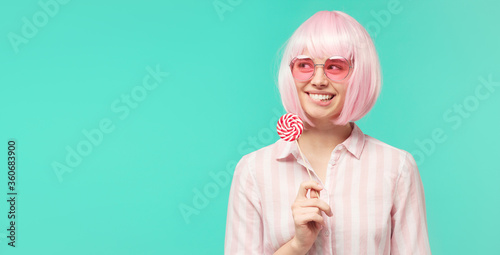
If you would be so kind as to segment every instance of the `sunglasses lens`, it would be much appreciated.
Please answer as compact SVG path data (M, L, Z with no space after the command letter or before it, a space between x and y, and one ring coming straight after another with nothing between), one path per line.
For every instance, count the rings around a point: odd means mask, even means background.
M340 57L335 57L337 58L331 58L326 61L324 71L325 69L325 73L331 80L338 81L345 79L349 73L349 65L348 61L344 58Z
M293 61L291 71L292 69L292 74L295 79L303 81L311 78L314 72L314 62L309 58L306 58L302 59L296 59Z

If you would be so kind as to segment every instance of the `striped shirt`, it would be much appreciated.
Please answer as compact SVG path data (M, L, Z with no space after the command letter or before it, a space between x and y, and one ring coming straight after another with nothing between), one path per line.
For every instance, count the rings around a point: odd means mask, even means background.
M324 187L319 197L331 207L334 216L329 217L322 211L326 227L321 230L315 242L307 254L405 254L431 254L428 236L424 191L423 186L415 160L410 153L384 143L363 133L355 123L351 121L353 129L349 137L332 151L327 169L325 183L320 180L307 160L303 161L298 150L296 142L287 142L281 139L270 145L243 156L235 168L229 196L227 215L225 243L225 254L272 254L294 237L295 230L291 207L295 200L301 183L310 179L306 166L310 169L314 180Z

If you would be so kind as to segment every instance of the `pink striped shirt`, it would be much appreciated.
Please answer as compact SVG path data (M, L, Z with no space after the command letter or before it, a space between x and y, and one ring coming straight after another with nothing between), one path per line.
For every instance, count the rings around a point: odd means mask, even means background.
M326 183L321 182L309 163L302 160L295 142L287 142L280 139L275 143L243 156L236 166L230 190L227 215L225 243L225 254L272 254L294 237L295 230L291 207L297 195L300 183L309 179L306 164L310 170L314 180L324 186L319 197L332 208L333 218L322 212L326 225L320 232L314 244L307 254L431 254L428 236L424 191L423 186L415 160L410 153L384 143L363 133L355 123L351 122L354 128L349 137L332 151L326 174Z

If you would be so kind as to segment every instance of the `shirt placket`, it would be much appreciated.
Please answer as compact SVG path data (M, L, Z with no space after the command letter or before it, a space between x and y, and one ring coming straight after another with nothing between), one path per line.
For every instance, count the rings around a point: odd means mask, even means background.
M306 168L306 172L308 168L312 174L310 175L314 176L313 180L314 180L324 187L326 187L314 170L311 165L307 160L307 158L305 162L304 159L301 157L300 156L297 160L298 163ZM320 197L321 199L325 199L326 198L324 194L324 192L320 192ZM328 201L327 202L328 204Z
M320 194L320 199L324 200L331 208L333 212L334 208L332 206L330 193L329 190L333 190L332 184L333 182L332 180L333 172L337 167L341 154L344 148L345 148L343 144L339 144L333 149L329 163L327 167L326 178L326 183L323 183L314 170L311 166L309 162L305 158L306 162L302 157L297 158L297 162L306 168L309 168L314 176L317 182L321 184L324 188ZM319 235L321 235L322 243L326 243L327 250L324 254L334 254L332 245L334 236L334 232L332 224L334 215L333 217L328 217L323 211L322 213L325 219L326 227L320 231Z
M325 188L323 193L321 194L325 196L319 196L331 207L332 213L334 210L333 205L330 201L333 194L331 196L329 190L334 190L332 176L334 176L333 173L337 168L339 159L344 146L343 144L339 144L333 151L329 163L327 167ZM334 228L333 224L335 215L332 217L325 216L326 228L319 233L324 236L324 240L328 245L325 246L327 250L324 254L334 254L333 248L331 244L333 243L334 233Z

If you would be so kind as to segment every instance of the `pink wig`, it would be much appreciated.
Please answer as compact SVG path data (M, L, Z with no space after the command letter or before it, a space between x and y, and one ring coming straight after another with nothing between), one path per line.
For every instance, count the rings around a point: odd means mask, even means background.
M302 24L298 28L288 40L280 64L278 78L279 90L285 111L296 114L314 128L314 125L306 116L300 104L296 88L289 65L291 60L296 56L302 54L303 50L307 48L312 58L320 58L338 55L345 57L350 60L353 66L352 72L348 81L346 96L342 110L338 118L333 119L332 123L336 125L344 125L351 121L358 120L368 113L375 103L381 88L381 72L378 57L373 43L368 33L363 26L350 16L340 11L319 11L312 16Z

